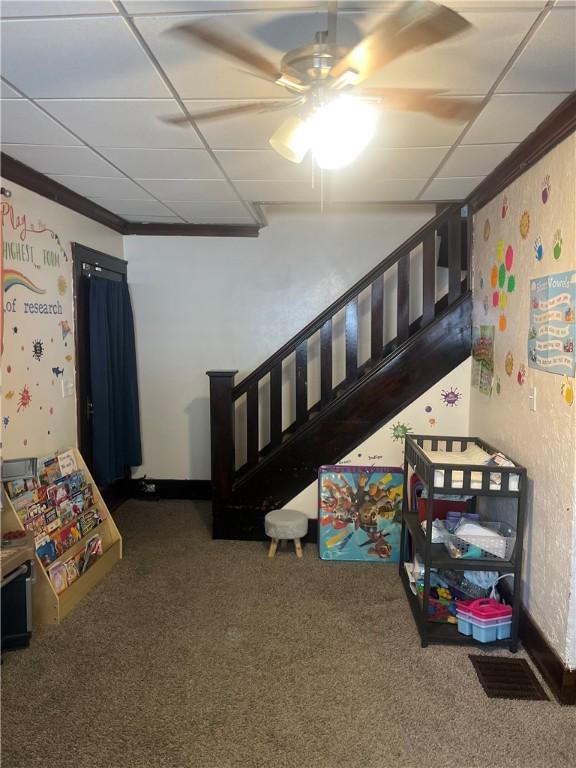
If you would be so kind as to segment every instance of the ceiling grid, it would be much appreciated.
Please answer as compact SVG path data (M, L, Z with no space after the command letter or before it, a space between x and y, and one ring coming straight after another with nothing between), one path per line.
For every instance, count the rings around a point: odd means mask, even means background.
M1 73L2 151L132 222L264 225L267 206L300 206L320 210L320 186L308 161L296 166L272 151L267 141L286 116L298 113L298 107L209 121L195 120L191 115L254 101L290 100L289 92L261 79L205 46L188 44L166 33L177 24L204 20L277 64L287 50L313 42L315 33L327 28L327 1L235 0L3 0L1 9L2 61ZM469 33L399 58L365 82L369 87L433 89L479 101L479 114L465 122L450 122L417 113L382 110L376 136L355 163L339 170L323 172L327 206L373 206L397 203L447 202L465 197L576 88L576 3L571 0L448 0L444 4L461 13L473 26ZM350 48L396 5L386 0L338 0L338 41ZM185 115L185 127L166 124L161 118Z

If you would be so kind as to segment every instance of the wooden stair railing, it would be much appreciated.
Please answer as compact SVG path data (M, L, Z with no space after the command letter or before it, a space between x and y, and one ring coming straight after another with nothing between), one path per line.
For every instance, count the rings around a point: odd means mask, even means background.
M451 307L469 288L469 272L462 281L462 204L458 203L446 209L426 224L238 384L234 384L235 371L207 371L210 381L210 410L213 505L215 513L224 510L232 497L234 484L279 447L286 438L325 408L394 350L407 341L416 330L420 330L435 320L438 304L436 253L437 231L447 232L448 258L448 279L442 306ZM360 319L359 314L360 295L370 291L369 356L359 366ZM344 378L335 384L333 374L334 329L338 314L344 312ZM309 408L308 374L310 342L316 335L319 348L319 399ZM396 336L390 340L386 335L386 287L395 295ZM421 250L422 257L418 264L422 288L417 298L411 284L411 254ZM294 367L289 396L293 402L288 425L283 427L287 412L284 367L289 359ZM235 430L240 403L245 410L245 425L240 434ZM410 297L417 299L421 314L416 318L410 318ZM268 441L261 446L261 421L267 421ZM262 380L266 383L267 398L261 397ZM236 454L246 457L241 466L237 466ZM468 219L468 242L470 242L471 223Z

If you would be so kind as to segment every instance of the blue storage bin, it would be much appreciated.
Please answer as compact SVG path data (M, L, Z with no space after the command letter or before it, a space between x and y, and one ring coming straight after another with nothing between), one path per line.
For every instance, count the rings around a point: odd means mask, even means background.
M467 636L472 635L472 627L471 622L458 613L457 615L458 621L458 631L463 634Z

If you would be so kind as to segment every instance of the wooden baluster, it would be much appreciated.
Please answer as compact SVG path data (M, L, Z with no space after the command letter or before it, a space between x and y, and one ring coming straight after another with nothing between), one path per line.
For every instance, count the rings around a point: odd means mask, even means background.
M461 291L461 218L459 213L452 216L448 222L448 260L449 272L448 303L450 304L460 297Z
M276 446L280 444L282 440L282 363L278 362L270 371L270 442L272 446Z
M257 464L259 456L259 401L258 382L254 381L248 386L246 403L247 427L247 462L250 467Z
M308 413L307 390L307 378L308 360L307 339L299 344L296 350L296 424L300 425L306 421Z
M333 395L332 374L332 320L330 317L322 326L320 333L320 338L321 348L320 353L321 359L320 363L321 391L321 405L323 406L332 400Z
M384 323L383 316L383 294L384 278L382 274L372 283L371 292L371 358L373 362L381 359L383 351L383 327Z
M410 293L409 280L410 274L409 270L410 266L410 252L399 258L397 265L397 342L401 343L408 339L409 333L409 313L410 309L409 302Z
M435 315L436 266L435 245L435 231L431 230L425 234L423 241L423 303L422 326L426 325L434 319Z
M346 366L346 380L350 381L356 378L358 367L358 299L356 297L346 305L345 328Z
M229 526L226 521L228 503L231 497L235 468L235 424L234 403L232 397L232 392L236 370L232 371L207 371L210 381L210 423L211 445L211 462L213 525L213 536L218 537L225 535Z

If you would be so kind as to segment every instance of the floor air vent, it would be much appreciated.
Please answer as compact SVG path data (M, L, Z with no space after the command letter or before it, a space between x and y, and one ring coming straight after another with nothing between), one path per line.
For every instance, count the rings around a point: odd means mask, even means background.
M475 669L479 679L488 697L495 698L530 700L549 700L549 698L525 659L483 656L470 654L469 657Z

